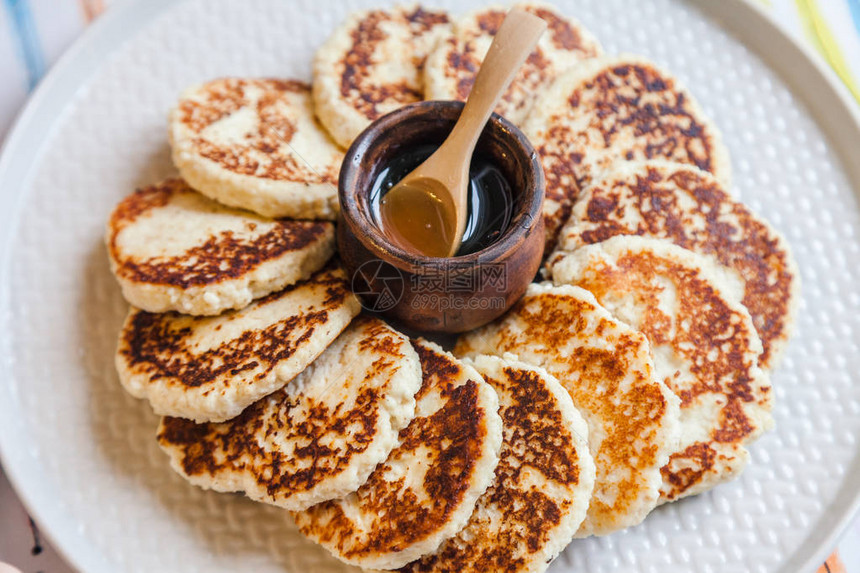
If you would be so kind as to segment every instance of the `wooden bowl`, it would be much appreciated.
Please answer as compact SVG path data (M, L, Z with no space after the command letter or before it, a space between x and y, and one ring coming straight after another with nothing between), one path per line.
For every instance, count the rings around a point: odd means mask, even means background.
M337 239L341 259L366 309L381 314L417 331L456 333L474 329L500 316L521 297L539 269L544 243L542 208L545 188L543 172L535 150L519 129L497 114L492 115L475 151L492 160L510 182L514 204L511 223L495 243L475 253L449 258L432 258L408 252L389 241L376 224L370 209L370 192L380 172L394 158L416 147L430 143L441 144L453 127L463 108L462 102L429 101L408 105L377 120L358 136L346 154L339 176L340 215L337 230Z

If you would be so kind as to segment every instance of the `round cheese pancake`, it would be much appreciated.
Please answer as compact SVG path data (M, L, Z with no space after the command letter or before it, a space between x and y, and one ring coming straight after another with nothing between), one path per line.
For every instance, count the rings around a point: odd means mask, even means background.
M577 22L558 13L549 3L527 2L513 5L538 16L547 22L548 28L496 108L497 112L517 125L524 120L536 96L548 87L559 74L584 59L596 56L602 51L596 39ZM431 100L466 100L472 88L476 76L492 41L508 11L508 7L495 6L481 9L455 21L452 31L443 38L429 57L425 69L425 98Z
M173 313L155 314L132 308L121 331L116 358L116 364L120 379L127 391L135 397L148 399L156 414L186 418L200 422L223 421L239 415L247 406L281 388L314 361L359 312L360 306L342 269L328 267L316 273L308 279L260 299L243 309L212 317L194 317Z
M497 412L499 403L494 391L473 368L460 362L434 344L418 340L413 344L421 361L423 381L416 398L415 417L400 434L400 444L357 491L342 499L322 503L295 515L296 522L303 534L322 545L338 558L348 563L368 568L395 569L438 549L443 542L453 536L467 523L478 499L492 483L502 440L502 422Z
M765 350L759 358L760 367L774 368L791 334L799 293L799 274L787 243L768 223L730 196L725 189L713 176L692 166L656 161L643 162L619 162L583 191L559 239L559 249L571 251L586 244L596 243L617 235L637 235L667 239L686 249L714 256L719 262L735 271L744 281L743 303L749 311Z
M303 219L335 219L338 211L337 180L343 154L314 117L310 86L293 80L227 78L215 80L185 91L169 118L169 135L174 163L189 184L202 193L226 205L248 209L269 217L289 217Z
M461 337L454 352L461 355L513 353L523 362L544 367L569 393L588 425L589 448L596 466L596 482L587 515L577 536L602 535L640 523L656 505L662 480L661 469L676 449L678 437L678 398L656 377L647 340L643 335L611 317L587 291L576 287L532 284L517 304L497 321Z
M711 258L688 251L666 241L639 237L618 236L600 243L583 247L559 260L552 267L553 280L558 284L574 284L591 291L600 303L616 317L644 333L650 341L658 376L681 398L681 442L663 471L662 501L667 501L702 492L739 474L748 460L748 453L744 446L772 427L771 408L772 391L769 379L756 362L763 348L749 314L740 302L743 286Z
M432 572L485 573L493 571L540 573L571 540L585 516L594 484L594 466L587 443L588 428L563 387L544 370L513 361L480 355L471 363L498 394L503 425L503 442L493 484L479 500L467 525L436 552L406 566L400 571L418 573Z
M539 97L524 126L524 131L539 153L546 176L546 200L544 206L548 245L551 249L561 225L566 221L578 193L614 161L660 158L693 165L712 173L727 187L730 181L730 165L728 153L717 130L705 116L693 98L676 79L647 60L636 56L625 55L591 59L576 66L558 78L554 84Z
M403 106L423 99L423 79L422 70L427 55L448 27L449 18L445 12L413 6L365 11L353 14L335 31L317 52L314 61L313 95L316 111L322 123L341 146L348 147L358 134L376 119Z
M221 423L197 424L187 419L167 417L162 420L158 433L159 445L169 454L173 468L195 485L224 492L243 491L252 499L293 510L302 510L320 502L342 497L358 489L397 444L398 433L414 416L415 396L422 380L420 362L408 339L377 318L361 317L354 321L317 359L284 388L254 403L234 419Z
M225 207L195 192L182 179L173 179L140 189L118 204L108 222L106 240L112 270L121 285L124 297L134 306L150 312L174 311L196 315L213 315L228 309L242 308L252 301L307 277L322 267L334 252L334 228L332 223L324 222L267 219L248 212Z

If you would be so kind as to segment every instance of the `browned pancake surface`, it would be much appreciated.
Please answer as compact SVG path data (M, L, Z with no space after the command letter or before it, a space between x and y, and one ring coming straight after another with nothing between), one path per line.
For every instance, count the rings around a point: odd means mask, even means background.
M640 522L657 503L661 467L667 462L677 435L678 411L677 400L655 374L648 341L641 333L614 319L585 290L564 285L531 284L526 293L508 313L486 326L461 336L454 351L459 355L512 353L524 362L541 366L558 379L588 423L591 452L597 469L594 493L579 535L605 534Z
M600 53L600 47L594 38L579 26L553 9L550 5L541 3L524 3L516 5L543 19L548 25L547 31L503 96L495 111L518 123L523 120L536 96L551 83L560 72L582 59L593 57ZM429 99L457 99L463 101L467 99L484 58L488 43L497 34L509 8L488 8L468 15L455 23L454 33L446 38L435 48L441 53L433 56L432 68L428 68L428 88L427 95Z
M176 468L193 483L221 491L245 491L250 498L295 510L348 494L358 488L377 463L384 460L396 443L397 433L408 421L414 408L413 395L420 382L420 364L407 338L376 318L362 317L357 319L318 359L286 387L249 406L236 418L220 424L198 424L182 418L169 417L163 418L158 437L161 447L170 454Z
M369 120L375 120L395 107L423 100L422 84L402 79L395 83L385 83L374 77L372 68L379 56L377 49L388 37L384 23L408 24L410 38L414 41L439 26L449 23L448 13L416 7L393 12L378 10L368 12L351 32L351 47L338 65L343 69L340 85L340 95ZM412 63L418 73L423 68L426 50L415 50ZM381 110L381 103L386 106Z
M784 239L763 220L730 196L715 178L691 167L660 162L651 163L637 162L628 166L620 165L587 189L561 236L560 247L570 251L582 245L600 242L617 235L639 235L667 239L684 248L716 257L722 264L736 271L745 282L743 303L750 312L765 349L758 361L765 367L773 366L790 333L797 296L797 270Z
M234 417L255 401L281 388L323 352L359 311L360 307L342 270L331 265L307 279L256 301L243 309L212 317L187 316L176 313L151 313L132 308L120 334L116 360L121 381L132 395L148 399L158 414L192 419L198 421L222 421Z
M297 155L291 144L297 129L296 119L284 112L291 106L286 102L290 94L299 94L305 97L310 97L310 85L296 80L226 78L210 82L196 91L193 98L185 98L180 101L175 116L177 123L188 130L190 141L187 146L200 156L214 162L224 169L237 174L278 181L294 181L309 184L328 184L336 186L339 166L332 162L324 166L311 167ZM241 141L227 141L209 136L203 132L211 125L245 108L256 115L257 127ZM251 89L262 94L251 98L248 93Z
M264 220L274 225L271 230L261 235L254 234L262 219L249 213L243 228L248 234L241 234L229 231L211 235L205 240L175 255L144 258L126 252L118 245L118 238L122 231L145 215L172 202L183 201L183 196L194 202L194 211L204 210L214 213L226 209L201 197L181 179L170 179L161 183L141 188L126 198L116 207L109 220L107 240L109 252L116 265L115 272L121 278L139 283L169 285L185 288L212 285L245 275L266 262L307 246L334 232L332 223L320 221ZM160 237L152 237L156 243Z
M306 314L289 316L262 330L248 330L234 340L229 340L201 353L187 346L187 337L195 328L194 322L211 320L206 318L183 317L175 313L158 313L138 312L132 316L129 328L122 333L120 353L133 369L148 376L150 380L166 379L173 385L184 387L210 386L226 374L236 376L245 371L254 371L254 378L265 378L280 361L290 357L296 349L296 344L316 328L326 324L329 311L341 305L350 293L348 286L343 278L332 275L331 271L323 271L324 278L317 276L312 279L316 286L323 286L328 294L321 306ZM254 302L258 309L279 300L294 289L305 285L307 280ZM222 322L241 320L243 314L231 313Z
M414 346L421 360L423 383L416 397L416 416L400 434L400 444L357 492L341 500L322 503L294 516L302 533L326 547L337 557L347 562L368 567L385 568L400 567L422 555L436 550L441 542L454 534L467 521L477 499L489 485L501 440L501 425L495 412L498 403L486 393L492 391L474 370L463 365L437 347L419 341ZM487 411L489 400L493 403L493 411Z
M571 283L588 290L612 312L620 313L647 337L655 355L655 365L669 387L681 400L681 445L663 469L662 499L666 501L701 492L738 474L749 459L745 446L771 427L772 390L769 379L757 366L761 345L748 313L720 282L715 270L704 268L710 261L666 242L636 237L616 237L606 242L582 248L556 263L553 269L554 280ZM570 261L580 261L574 268Z
M348 148L353 141L372 121L405 105L423 100L424 85L423 70L427 56L439 38L448 29L449 17L444 11L413 5L374 9L351 14L317 51L314 58L313 98L316 113L334 139L341 147Z
M594 468L584 437L587 427L563 389L556 380L521 363L498 365L486 356L474 364L499 395L504 439L494 483L480 499L466 527L437 552L403 567L400 571L418 573L453 571L468 573L492 571L520 572L545 570L547 560L552 559L570 540L585 514L594 480Z
M525 131L535 145L543 164L546 180L548 246L552 247L560 227L566 220L579 192L614 161L659 158L692 165L715 174L722 182L728 183L730 172L728 157L716 130L705 117L688 92L671 76L646 60L630 56L596 58L581 64L563 76L537 103L526 124Z

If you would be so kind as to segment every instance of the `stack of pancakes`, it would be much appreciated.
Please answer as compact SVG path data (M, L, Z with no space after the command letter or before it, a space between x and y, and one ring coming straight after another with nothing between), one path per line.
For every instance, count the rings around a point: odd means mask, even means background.
M464 99L508 7L489 7L458 18L413 6L354 13L316 53L313 84L283 79L219 79L186 91L169 117L169 137L179 177L139 189L119 203L108 222L106 241L112 269L131 308L119 338L116 363L122 385L162 417L156 436L173 469L197 486L245 496L284 508L303 533L343 561L369 570L438 571L543 571L574 537L605 534L638 524L659 504L700 493L737 476L750 458L746 446L773 425L770 377L790 336L797 298L798 274L784 238L730 194L730 162L717 130L679 81L641 56L604 56L596 39L578 23L546 4L519 4L549 22L546 33L496 110L521 126L538 150L547 176L545 282L532 284L522 299L499 320L462 336L452 350L406 335L362 310L335 255L336 180L344 149L373 119L421 99Z

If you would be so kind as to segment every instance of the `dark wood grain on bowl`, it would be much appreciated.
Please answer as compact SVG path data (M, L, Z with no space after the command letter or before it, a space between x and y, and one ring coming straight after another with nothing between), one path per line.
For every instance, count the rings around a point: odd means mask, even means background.
M415 330L430 332L463 332L485 324L504 313L523 294L539 268L544 244L544 226L541 211L544 193L543 172L534 150L523 134L509 122L494 113L475 150L496 163L511 184L514 206L511 223L497 242L478 252L454 258L430 258L405 251L387 239L372 219L369 197L373 184L380 172L394 157L419 145L441 144L458 118L463 106L461 102L421 102L400 109L374 122L355 141L346 155L339 177L339 197L341 208L337 237L340 256L353 282L353 287L369 310L382 313Z

